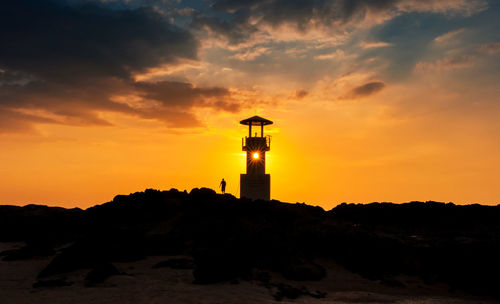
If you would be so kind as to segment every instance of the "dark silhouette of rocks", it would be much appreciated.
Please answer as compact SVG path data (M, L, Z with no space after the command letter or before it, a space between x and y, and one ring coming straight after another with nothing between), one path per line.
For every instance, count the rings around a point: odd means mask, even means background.
M118 231L114 236L104 232L100 235L94 235L94 238L88 238L76 240L73 244L68 247L61 250L43 270L39 273L38 277L41 278L53 275L66 273L80 269L92 268L107 262L121 262L136 261L145 258L144 243L131 236L130 238Z
M182 269L194 269L195 265L193 260L192 259L182 258L174 258L163 261L162 261L152 266L154 267L151 268L163 268Z
M311 261L303 259L297 259L290 261L286 261L282 267L283 268L282 272L285 278L292 280L299 281L316 281L320 280L326 276L326 270L322 266Z
M118 271L118 270L113 264L109 263L103 263L95 266L93 268L86 276L85 279L85 286L87 287L91 287L104 282L105 280L111 276L123 274Z
M397 280L396 276L402 274L419 277L428 284L445 283L452 289L475 295L500 297L500 259L500 206L458 205L433 202L413 202L404 204L376 203L364 205L342 204L328 211L304 204L291 204L272 201L237 199L230 194L218 195L212 189L200 188L190 192L149 190L128 195L118 195L110 202L84 210L30 205L24 207L0 206L0 241L23 241L27 247L2 253L4 261L56 254L38 276L46 282L55 276L82 269L92 270L88 282L98 282L117 272L110 267L115 262L136 261L152 255L185 256L187 260L168 260L153 266L182 269L193 267L194 283L207 284L224 281L250 280L265 281L267 272L277 272L287 279L298 281L319 280L328 275L320 261L332 261L364 277L404 289L405 285ZM290 298L308 293L285 287L277 288L278 298Z
M33 285L33 288L44 288L42 287L49 288L60 287L64 287L73 285L73 283L71 282L69 282L64 279L50 279L48 280L40 280L36 281Z
M281 283L277 284L272 284L267 287L270 289L277 289L273 294L274 299L278 301L285 299L296 299L304 295L309 296L315 298L324 298L327 294L323 292L319 291L311 292L306 287L302 287L298 288L288 284Z
M2 261L8 261L25 260L30 259L36 257L42 257L54 255L56 252L53 247L49 244L38 244L28 243L27 245L18 249L7 250L0 253L0 256L3 256Z

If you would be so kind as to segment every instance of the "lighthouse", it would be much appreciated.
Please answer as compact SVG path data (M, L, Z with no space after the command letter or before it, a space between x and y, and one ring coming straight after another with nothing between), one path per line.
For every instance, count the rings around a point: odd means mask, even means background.
M240 196L244 198L270 200L270 175L265 173L266 152L270 150L271 138L270 136L264 136L264 126L272 124L274 122L258 116L254 116L247 119L240 121L240 124L248 126L248 136L243 138L242 139L242 150L246 152L246 174L240 174Z

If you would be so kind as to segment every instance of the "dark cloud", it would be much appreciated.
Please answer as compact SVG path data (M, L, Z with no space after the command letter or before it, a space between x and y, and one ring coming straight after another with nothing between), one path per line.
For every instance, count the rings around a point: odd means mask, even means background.
M18 125L13 120L28 123L49 123L109 125L98 113L109 111L162 121L171 126L200 126L194 114L196 108L201 107L230 112L238 112L243 104L234 101L229 90L221 87L198 87L188 82L165 81L152 83L135 81L133 76L152 68L178 64L181 59L195 60L200 43L193 33L200 33L194 29L207 29L235 44L247 41L257 32L262 24L275 27L284 24L291 24L301 31L313 26L342 27L351 21L362 19L369 13L393 14L402 0L213 0L209 7L204 0L188 9L176 1L133 0L128 1L67 0L17 0L0 3L0 117L12 114L11 125ZM353 89L351 96L366 96L381 90L384 84L375 82ZM495 52L497 45L484 47L484 52ZM304 91L296 94L294 98L304 98L308 93ZM303 66L294 62L293 66L302 73ZM261 66L253 65L252 69L264 73ZM272 64L266 64L269 69L277 70Z
M299 29L304 29L313 21L320 24L329 26L335 24L344 23L359 14L365 14L367 10L378 10L390 8L397 0L341 0L333 1L329 0L315 1L309 1L305 0L299 1L275 0L263 3L259 9L263 20L270 24L275 25L290 22L296 24Z
M21 132L28 132L33 130L33 124L37 123L54 124L59 123L53 119L41 117L35 115L31 115L20 112L14 111L7 109L0 109L0 133Z
M282 24L293 24L300 30L305 30L313 24L317 26L321 25L326 26L342 25L353 19L358 17L362 18L369 11L375 12L382 11L391 11L395 9L394 5L401 0L321 0L317 1L303 0L213 0L211 6L214 11L221 11L227 14L214 16L198 15L193 22L199 27L206 26L211 30L225 37L232 43L239 43L256 31L255 21L273 26L278 26Z
M189 83L164 81L152 83L146 82L137 82L112 78L110 79L101 79L90 84L81 83L77 86L71 86L66 84L42 82L31 82L25 85L4 85L0 87L0 117L13 111L33 111L42 110L56 117L49 120L37 120L30 117L17 117L26 123L56 123L74 125L110 125L110 123L99 117L99 112L118 112L142 118L163 121L168 127L197 127L202 125L192 112L195 107L207 107L222 111L233 112L239 110L239 104L232 102L228 89L217 87L197 87ZM113 101L113 96L131 96L140 97L131 104ZM147 104L151 101L156 103L152 105Z
M303 89L298 89L300 90L296 90L294 94L294 98L298 99L302 99L310 94L309 93L307 90Z
M196 87L192 84L179 82L167 81L162 81L158 82L139 82L134 84L134 88L136 89L136 93L146 100L153 100L162 104L160 111L156 108L146 110L142 109L138 111L137 115L144 118L152 118L162 120L171 126L184 127L190 127L199 126L200 123L193 114L187 111L192 108L208 107L217 110L229 112L236 112L240 110L241 105L230 100L230 94L228 89L220 87Z
M198 42L189 30L180 28L170 23L162 13L148 7L129 8L125 5L114 6L96 1L32 0L17 0L0 4L0 92L0 114L3 130L29 130L32 125L38 123L55 123L75 125L110 125L98 113L109 111L123 113L143 118L160 120L170 127L188 127L201 126L192 111L196 107L212 107L217 110L234 111L240 108L230 98L228 89L215 87L201 88L188 83L170 82L145 83L133 81L133 75L161 65L175 65L179 59L196 59ZM136 104L116 101L116 96L140 96ZM144 106L149 99L157 102L154 107Z
M355 98L369 96L374 94L382 90L386 85L382 82L374 81L376 82L369 82L367 83L354 88L350 92L347 96L347 98Z
M202 29L207 29L216 34L216 36L227 39L231 44L237 44L248 40L252 34L257 32L255 25L251 24L249 19L250 15L250 11L246 10L239 10L231 14L231 18L227 20L212 16L208 16L200 13L194 14L192 24L193 28Z
M175 62L179 58L196 58L197 42L189 32L171 25L152 9L144 8L128 10L116 10L95 4L71 5L64 1L17 0L2 3L0 7L0 39L2 43L0 50L0 68L27 73L45 79L65 80L86 77L94 77L111 76L124 78L129 77L131 72L139 71L165 63Z
M4 70L0 70L0 85L5 85L20 84L24 83L29 80L29 76L23 74L18 72L8 71Z
M224 98L229 96L229 91L225 88L218 87L198 88L189 83L185 83L168 81L163 81L154 83L146 82L141 82L134 84L144 98L158 101L167 106L195 106L206 105L207 99L214 98Z

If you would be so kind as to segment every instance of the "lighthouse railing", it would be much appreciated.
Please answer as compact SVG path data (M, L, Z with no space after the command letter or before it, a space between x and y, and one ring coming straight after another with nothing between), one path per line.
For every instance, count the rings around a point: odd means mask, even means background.
M248 145L249 143L251 147L252 146L254 145L256 140L259 140L262 144L265 139L265 149L268 150L270 149L271 145L271 137L272 136L268 135L264 137L243 137L242 140L242 149L245 150L248 148L249 148Z

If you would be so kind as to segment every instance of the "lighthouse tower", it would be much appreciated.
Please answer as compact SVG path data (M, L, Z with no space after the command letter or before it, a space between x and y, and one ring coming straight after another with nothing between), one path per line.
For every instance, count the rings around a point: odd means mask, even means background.
M253 117L240 121L240 124L249 126L248 137L244 137L242 140L242 150L246 152L246 174L240 174L240 183L241 187L240 196L252 199L259 199L270 200L270 175L265 173L266 151L270 151L270 146L271 140L270 136L264 136L264 126L272 124L274 122L258 116L253 116ZM252 126L256 132L252 134Z

